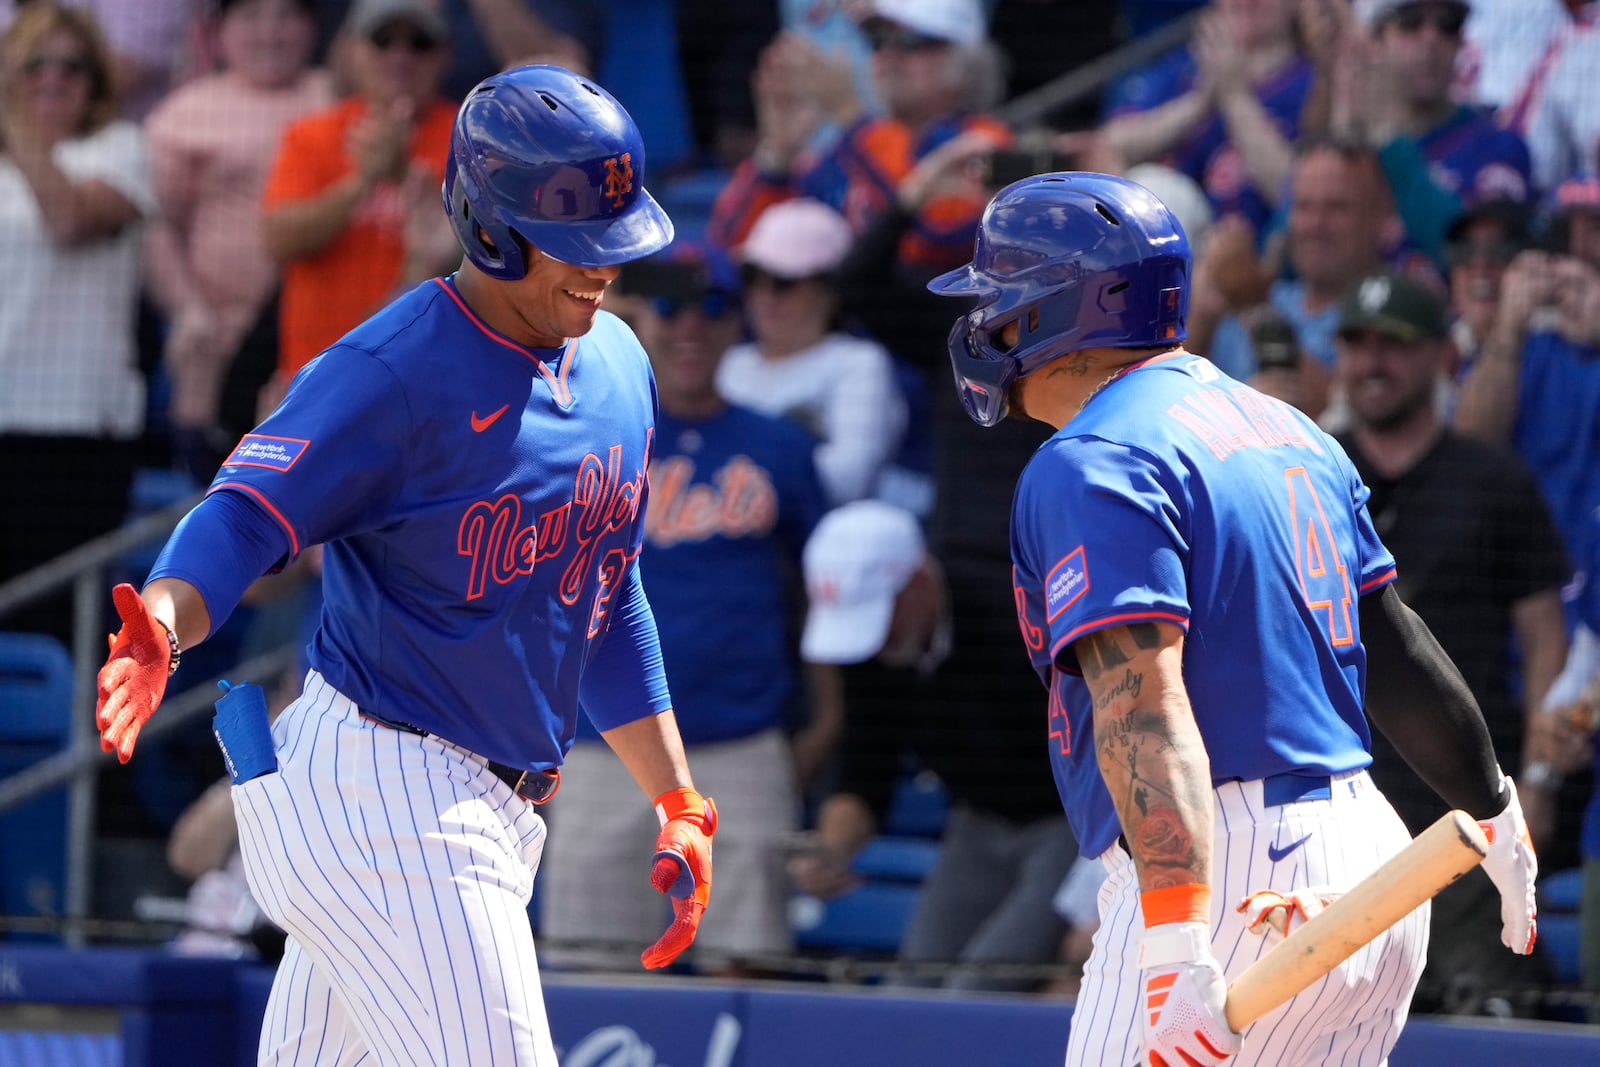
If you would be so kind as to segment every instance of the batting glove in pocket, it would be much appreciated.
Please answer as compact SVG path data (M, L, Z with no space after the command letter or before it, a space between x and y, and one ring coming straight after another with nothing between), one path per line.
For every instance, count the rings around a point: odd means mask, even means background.
M1140 948L1140 964L1145 1003L1142 1015L1143 1045L1150 1067L1207 1067L1223 1063L1241 1049L1241 1036L1230 1029L1225 1016L1227 985L1219 964L1210 950L1210 929L1204 922L1165 923L1148 929Z
M654 806L662 825L656 844L650 881L653 887L671 898L675 918L659 940L641 955L644 966L653 969L667 966L693 943L710 896L712 880L712 838L716 830L717 816L714 802L691 789L675 789L658 796Z
M110 638L109 657L97 676L96 724L101 732L101 749L116 752L121 764L129 762L138 734L163 698L176 647L164 625L154 616L137 590L125 582L113 589L113 602L123 624L118 633Z
M1501 898L1502 942L1515 953L1526 955L1532 952L1537 936L1536 913L1536 884L1538 863L1513 781L1506 775L1502 780L1509 797L1506 808L1496 816L1478 822L1490 845L1482 866L1498 890Z
M1270 930L1283 937L1321 912L1334 897L1331 893L1309 888L1299 888L1286 893L1273 890L1259 891L1248 896L1237 906L1236 911L1244 916L1247 928L1251 933L1271 938Z

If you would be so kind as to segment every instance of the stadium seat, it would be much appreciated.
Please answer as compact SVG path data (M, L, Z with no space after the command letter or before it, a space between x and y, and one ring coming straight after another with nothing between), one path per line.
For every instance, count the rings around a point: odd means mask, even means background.
M937 858L939 844L928 837L880 835L871 840L856 857L852 868L864 880L857 889L828 901L800 894L791 901L791 924L800 950L826 950L847 955L895 954L913 911L921 883Z
M73 667L69 653L59 640L43 634L0 633L0 760L0 781L69 746L73 692ZM0 913L16 916L43 916L60 914L64 899L67 796L64 788L35 798L0 814ZM10 940L37 939L9 933Z
M914 908L919 889L916 885L885 882L867 882L853 891L826 901L807 895L796 896L791 902L791 925L801 950L825 949L843 953L875 953L892 954L897 950Z
M870 881L920 883L936 861L939 850L938 842L925 837L880 835L869 841L855 858L852 867L857 874Z
M903 774L896 786L882 832L890 836L937 837L942 835L948 814L949 799L942 781L930 771Z

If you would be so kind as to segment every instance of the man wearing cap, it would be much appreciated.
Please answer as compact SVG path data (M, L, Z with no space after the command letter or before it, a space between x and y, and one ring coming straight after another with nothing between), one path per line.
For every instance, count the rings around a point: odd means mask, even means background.
M1509 263L1531 243L1529 228L1531 213L1529 205L1499 197L1467 205L1446 231L1446 257L1449 269L1448 280L1452 311L1451 338L1459 354L1463 369L1471 363L1493 324L1498 309L1503 280Z
M869 43L874 86L886 114L867 116L848 79L835 71L825 55L796 35L782 35L763 53L753 81L758 130L753 156L740 164L715 203L708 233L727 248L741 244L767 206L797 196L813 197L843 213L857 234L893 206L896 187L919 160L963 132L981 132L997 144L1009 143L1010 133L1001 123L980 113L998 104L1003 91L980 0L874 0L860 26ZM966 258L984 198L960 191L931 197L917 211L917 222L899 243L899 262L919 277L928 277ZM843 132L822 152L807 148L822 123L833 123Z
M1600 177L1572 178L1558 187L1548 250L1531 249L1518 254L1503 278L1498 311L1472 367L1462 381L1453 422L1458 431L1499 444L1510 444L1532 469L1572 553L1584 543L1590 514L1600 505L1600 377Z
M1444 191L1469 202L1497 196L1519 201L1529 199L1533 185L1529 149L1519 134L1496 123L1489 109L1458 103L1453 92L1465 25L1472 12L1467 0L1358 0L1356 11L1372 38L1374 66L1363 74L1359 104L1344 116L1345 133L1364 137L1381 150L1397 192L1404 188L1395 178L1398 169L1425 174ZM1425 248L1434 244L1438 230L1431 235L1418 232L1413 235Z
M1431 628L1462 673L1484 714L1497 755L1505 767L1523 766L1527 726L1566 656L1561 588L1571 574L1559 534L1531 474L1513 453L1451 432L1438 413L1437 388L1452 358L1443 302L1426 287L1393 273L1374 273L1354 284L1341 305L1336 337L1337 372L1352 414L1352 428L1339 438L1372 493L1368 505L1376 530L1397 559L1399 591ZM1413 1003L1414 1010L1477 1013L1504 1010L1485 1002L1485 993L1538 987L1550 980L1548 961L1539 950L1521 957L1503 949L1497 934L1500 896L1486 876L1474 871L1434 901L1434 924L1451 935L1430 938L1428 965ZM1371 775L1414 834L1444 813L1443 802L1417 777L1381 731L1373 731ZM1541 853L1553 858L1562 846L1551 835L1554 814L1547 780L1524 773L1518 780L1520 797ZM1520 654L1521 700L1514 693L1513 641Z
M920 527L910 512L879 501L859 501L831 510L806 545L804 561L809 608L800 649L807 662L845 665L845 719L836 786L819 811L809 848L795 856L790 868L799 889L828 898L854 887L851 860L884 823L906 755L940 776L952 802L935 866L926 876L897 954L901 962L957 965L941 983L952 989L1022 990L1029 982L983 972L982 964L1052 963L1066 928L1052 901L1078 851L1053 790L1036 705L987 703L979 696L986 681L980 672L940 671L954 646L981 651L1000 633L992 616L953 614L941 564L926 552Z
M625 267L618 281L622 299L607 299L632 325L653 366L659 402L640 568L648 583L665 665L671 671L679 730L696 768L697 784L736 814L718 828L718 905L707 911L695 948L702 972L736 973L736 960L791 952L784 842L799 827L798 777L814 773L838 732L838 702L818 707L818 698L836 694L837 686L812 686L812 723L791 741L785 726L802 689L788 623L796 616L800 554L824 507L809 435L791 423L726 403L714 387L718 364L742 332L740 277L722 251L703 241L680 239L664 251ZM564 789L551 803L555 822L546 853L541 924L546 958L566 964L631 971L636 965L634 946L658 925L659 897L636 873L640 851L647 851L660 830L652 810L617 804L632 778L586 716L579 716L576 742L567 755Z
M437 95L448 58L447 24L430 0L355 0L344 23L356 92L331 108L311 114L286 128L263 198L265 237L269 252L283 267L280 321L279 379L284 386L309 360L401 290L452 268L460 254L447 218L437 209L455 107Z

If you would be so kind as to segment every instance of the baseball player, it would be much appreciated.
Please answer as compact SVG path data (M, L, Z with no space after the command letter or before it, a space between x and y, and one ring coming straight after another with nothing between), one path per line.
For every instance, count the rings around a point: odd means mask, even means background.
M234 449L204 499L174 531L141 594L125 584L113 592L123 624L99 677L101 743L126 762L183 649L201 641L226 617L251 579L324 542L324 610L309 648L304 692L272 725L276 770L236 783L232 793L251 893L290 939L264 1015L261 1063L555 1065L526 911L546 832L535 806L555 792L580 700L654 806L662 827L650 881L673 897L676 920L642 958L647 967L665 966L691 943L709 897L715 808L694 789L670 706L655 627L638 574L656 396L648 361L633 334L600 305L621 264L666 246L673 226L643 185L645 154L635 123L605 90L560 67L526 66L486 79L465 99L455 120L443 198L466 255L457 273L416 287L321 354L298 375L282 405Z
M1261 908L1235 909L1259 890L1310 901L1354 884L1407 844L1406 828L1368 778L1368 713L1444 800L1481 818L1493 843L1485 866L1502 895L1503 941L1521 953L1533 943L1535 860L1512 782L1498 768L1479 709L1438 643L1392 589L1395 567L1365 512L1366 491L1339 446L1300 413L1223 375L1208 361L1183 350L1191 254L1177 218L1143 186L1107 174L1061 173L1031 177L1002 189L984 210L972 263L929 283L934 291L978 300L949 336L957 386L970 416L988 426L1014 411L1057 428L1019 478L1011 517L1015 593L1025 645L1049 692L1049 745L1058 788L1084 855L1099 856L1109 872L1100 894L1101 921L1074 1013L1067 1063L1201 1064L1382 1063L1398 1036L1426 949L1427 909L1420 909L1241 1035L1224 1022L1225 985L1271 943L1248 933Z

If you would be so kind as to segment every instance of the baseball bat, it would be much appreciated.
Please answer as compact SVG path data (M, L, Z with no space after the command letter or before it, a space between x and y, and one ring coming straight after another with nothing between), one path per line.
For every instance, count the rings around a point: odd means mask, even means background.
M1235 1032L1241 1032L1251 1023L1285 1002L1483 861L1489 844L1477 822L1461 810L1452 810L1436 821L1405 848L1286 937L1283 942L1254 962L1230 984L1226 1002L1226 1021Z

